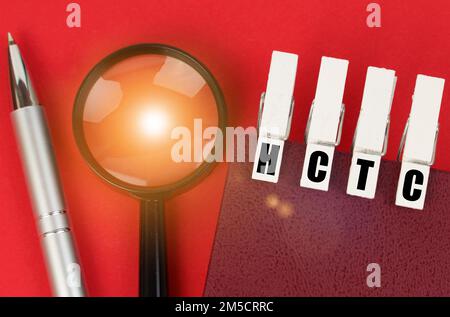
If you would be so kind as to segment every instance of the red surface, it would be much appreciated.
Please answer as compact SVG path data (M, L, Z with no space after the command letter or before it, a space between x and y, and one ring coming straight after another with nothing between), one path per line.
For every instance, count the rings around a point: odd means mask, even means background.
M366 26L366 6L370 1L224 1L191 0L79 1L82 9L82 29L66 28L66 6L70 1L50 1L17 1L0 4L0 33L3 37L0 46L0 124L1 128L0 201L0 296L43 296L50 295L41 253L9 118L11 104L7 71L6 32L11 31L19 43L35 81L35 85L48 114L57 157L90 294L94 296L133 296L137 295L138 251L138 202L104 183L90 171L77 150L71 129L71 114L74 97L84 76L99 59L113 51L127 45L142 42L160 42L179 47L193 54L208 66L220 82L227 100L231 125L254 125L256 121L259 97L265 87L271 51L275 49L297 53L301 56L296 91L296 107L291 138L298 141L302 139L310 104L314 94L321 55L350 59L350 64L344 101L347 107L341 150L349 150L359 110L367 65L386 67L397 70L398 82L393 105L391 130L387 158L394 159L409 111L416 74L420 73L448 78L450 67L450 21L450 4L446 1L377 1L382 6L382 28L372 29ZM199 186L167 203L168 258L171 295L202 295L226 173L226 165L221 165ZM450 155L445 153L450 144L450 99L446 88L443 101L436 167L450 171Z

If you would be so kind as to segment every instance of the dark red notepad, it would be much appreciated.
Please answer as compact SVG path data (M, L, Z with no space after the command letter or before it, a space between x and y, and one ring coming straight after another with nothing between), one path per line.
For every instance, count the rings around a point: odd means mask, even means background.
M395 196L400 167L398 162L382 161L376 196L373 200L346 195L346 189L351 158L349 154L335 153L329 192L324 192L302 188L299 184L305 149L305 145L286 143L279 182L274 184L251 179L252 163L231 163L205 290L205 296L450 296L450 217L448 209L450 202L450 173L432 170L424 210L420 211L395 206ZM366 283L368 263L378 263L381 268L381 288L369 288Z

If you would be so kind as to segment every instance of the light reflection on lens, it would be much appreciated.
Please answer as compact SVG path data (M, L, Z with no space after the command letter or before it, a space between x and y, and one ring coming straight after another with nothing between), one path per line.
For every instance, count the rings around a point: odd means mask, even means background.
M139 116L138 121L138 126L142 133L150 137L156 137L162 135L167 130L168 120L167 115L163 110L153 107L149 107L149 109L145 111Z

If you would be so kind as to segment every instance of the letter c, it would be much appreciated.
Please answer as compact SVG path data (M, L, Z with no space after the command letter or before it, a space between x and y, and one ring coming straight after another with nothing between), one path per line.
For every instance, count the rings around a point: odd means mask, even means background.
M327 171L322 169L318 169L318 165L322 166L327 167L329 162L329 158L327 154L325 152L321 151L316 151L311 154L308 169L307 175L309 180L313 182L319 183L325 180L325 179L327 175ZM319 161L320 159L320 163L319 165Z
M404 198L409 201L416 201L420 199L422 192L422 190L417 188L413 188L413 185L423 185L424 183L424 177L423 173L418 170L413 169L406 172L404 179L403 189L402 193ZM415 183L414 181L415 178Z

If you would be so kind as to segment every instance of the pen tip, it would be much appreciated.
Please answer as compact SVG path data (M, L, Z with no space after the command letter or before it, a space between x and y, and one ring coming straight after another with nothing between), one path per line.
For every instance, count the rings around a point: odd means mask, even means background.
M11 45L15 44L14 38L12 37L11 33L8 32L8 43Z

